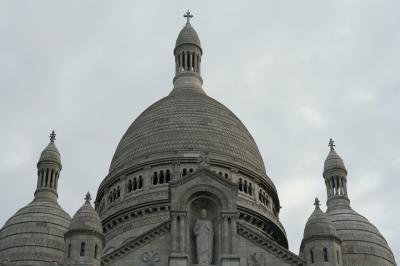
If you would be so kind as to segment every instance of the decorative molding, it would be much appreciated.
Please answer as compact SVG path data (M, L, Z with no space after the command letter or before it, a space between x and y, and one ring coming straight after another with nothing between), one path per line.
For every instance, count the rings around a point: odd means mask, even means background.
M252 229L242 224L238 223L238 234L245 238L254 243L258 246L263 248L267 251L273 254L292 265L297 266L305 266L306 262L301 258L295 254L286 249L274 241L253 231ZM258 265L256 264L250 264L249 266ZM260 266L264 266L262 263Z
M171 225L169 221L143 234L121 246L107 255L103 256L101 265L108 265L115 260L120 258L126 255L131 252L136 250L144 246L158 238L163 235L170 232Z

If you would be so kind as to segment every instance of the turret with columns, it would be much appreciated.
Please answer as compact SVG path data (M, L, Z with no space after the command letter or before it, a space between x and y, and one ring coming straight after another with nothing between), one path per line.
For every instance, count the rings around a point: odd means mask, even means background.
M35 199L43 199L48 200L57 201L58 195L57 191L60 172L62 168L60 154L55 144L56 136L54 129L50 135L50 141L46 148L42 152L39 160L37 164L38 174L37 187L35 193Z
M330 151L325 161L323 175L325 182L327 193L327 202L328 208L334 208L338 206L349 206L350 202L347 192L347 171L343 161L341 157L336 153L335 149L335 145L332 137L329 142Z

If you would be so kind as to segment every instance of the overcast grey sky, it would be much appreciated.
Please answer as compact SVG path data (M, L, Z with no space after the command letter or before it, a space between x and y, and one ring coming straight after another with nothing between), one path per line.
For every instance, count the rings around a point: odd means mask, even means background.
M61 153L63 166L59 186L59 204L72 215L82 205L84 194L89 190L95 195L98 186L107 173L115 148L128 126L144 109L171 91L174 68L173 47L178 33L184 24L183 13L189 8L195 16L192 23L201 38L204 54L202 62L204 85L207 94L225 104L242 120L252 134L263 156L269 175L277 187L282 206L281 219L286 229L291 251L298 253L305 223L312 211L315 195L325 202L326 196L322 173L323 163L328 151L327 143L331 136L336 140L337 150L344 160L348 170L348 188L353 208L375 224L388 241L398 261L400 257L400 210L398 197L400 184L400 30L400 1L393 0L293 1L99 1L21 1L0 0L0 119L1 123L0 154L0 223L4 224L9 217L32 200L36 182L36 164L41 151L48 144L48 135L53 128L57 131L57 145Z

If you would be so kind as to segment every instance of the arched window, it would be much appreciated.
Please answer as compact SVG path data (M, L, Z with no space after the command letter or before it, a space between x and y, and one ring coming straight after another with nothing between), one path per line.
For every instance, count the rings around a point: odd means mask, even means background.
M239 191L243 191L243 185L241 177L239 180Z
M187 174L187 170L185 167L183 170L182 176L186 176Z
M248 191L248 185L246 179L244 182L244 186L243 190L247 195Z
M165 179L164 176L164 171L162 170L161 169L160 174L159 183L162 184L163 184Z
M338 250L336 251L337 259L337 263L340 264L340 254Z
M323 248L323 250L324 262L328 262L328 255L327 248Z
M120 188L118 185L117 190L117 198L121 197L120 196Z
M143 186L143 180L142 176L139 176L138 188L141 189Z
M263 198L262 194L262 190L260 188L259 193L259 201L263 203L263 199L261 198Z
M157 185L158 183L158 177L157 172L154 172L153 175L153 185Z
M132 182L133 181L129 180L128 185L128 192L131 192L132 190Z
M137 190L138 184L137 183L137 179L135 176L133 183L133 189L134 191Z
M221 176L222 176L222 172L217 173Z
M168 170L170 169L166 170L166 183L169 183L170 179L170 170Z
M225 174L225 178L228 178L228 174L226 172Z
M94 258L97 259L98 250L98 246L96 243L94 251Z
M314 262L314 256L312 248L310 251L310 256L311 264L315 263Z
M80 256L85 256L85 242L81 242Z
M252 195L253 191L252 187L252 183L249 183L249 195Z
M191 173L194 171L191 167L189 170L190 174Z

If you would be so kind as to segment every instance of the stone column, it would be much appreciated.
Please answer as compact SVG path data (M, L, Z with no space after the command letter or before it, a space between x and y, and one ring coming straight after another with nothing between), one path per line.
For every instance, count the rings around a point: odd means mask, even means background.
M177 217L176 215L171 213L171 219L172 219L171 224L171 228L172 246L172 250L173 252L177 252Z
M146 166L145 168L144 166L143 173L143 189L144 191L148 191L151 183L152 182L151 173L151 168L150 166Z
M227 215L223 215L223 248L224 254L228 254L229 252L229 245L228 228L228 217Z
M186 249L186 215L182 213L180 215L180 251L181 253L185 253Z

